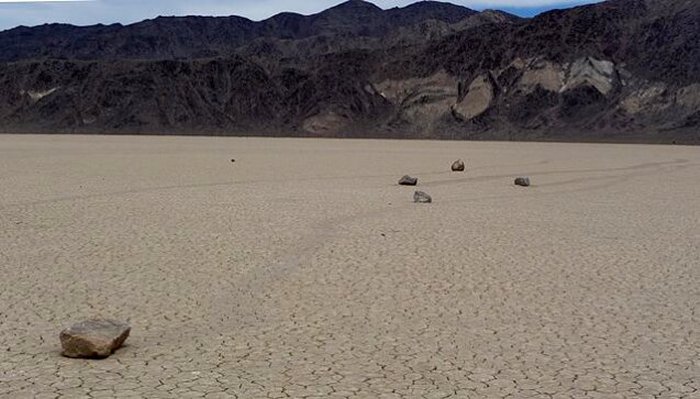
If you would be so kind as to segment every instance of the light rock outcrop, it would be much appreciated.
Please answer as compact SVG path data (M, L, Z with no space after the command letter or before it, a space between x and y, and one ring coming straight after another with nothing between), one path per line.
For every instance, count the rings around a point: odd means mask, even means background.
M494 97L494 88L488 76L489 75L481 75L472 81L465 96L461 101L454 105L453 110L459 117L465 120L470 120L484 113L489 108Z
M526 65L523 61L519 62L515 62L511 65L524 70L519 82L518 87L525 93L529 93L535 90L535 88L540 87L548 91L558 92L564 87L565 77L565 72L562 66L546 60L536 59Z
M303 124L303 129L308 132L319 135L323 135L329 132L335 132L340 130L349 123L347 118L333 111L326 111L313 116L306 119Z
M376 85L378 91L382 97L396 107L396 114L392 123L407 124L412 125L417 131L428 131L432 130L441 116L449 112L451 107L455 102L458 96L458 83L456 78L443 71L440 71L430 76L422 78L412 78L404 80L386 80Z
M608 95L614 88L616 79L615 72L615 66L612 62L604 60L598 60L591 57L584 57L575 61L568 67L567 80L565 85L560 91L564 91L587 85L596 88L602 95Z
M22 96L26 95L30 98L32 102L36 103L42 99L49 96L55 92L60 88L56 87L46 90L20 90L19 94Z

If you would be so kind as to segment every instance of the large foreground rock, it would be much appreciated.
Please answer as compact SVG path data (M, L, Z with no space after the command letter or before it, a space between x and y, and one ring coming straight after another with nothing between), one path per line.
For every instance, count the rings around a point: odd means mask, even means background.
M515 185L525 187L529 187L531 183L530 184L530 179L527 177L519 177L515 179Z
M417 178L406 175L400 179L398 184L400 185L413 186L417 185L418 180Z
M122 345L129 335L131 327L125 323L112 320L94 319L80 322L67 329L63 330L60 334L60 338L63 350L62 354L67 357L76 358L104 358L109 356Z
M461 159L456 161L452 164L451 169L454 172L463 172L465 169L465 165L464 163Z
M420 191L416 191L414 194L414 202L417 203L430 203L433 201L432 200L431 196L424 192Z

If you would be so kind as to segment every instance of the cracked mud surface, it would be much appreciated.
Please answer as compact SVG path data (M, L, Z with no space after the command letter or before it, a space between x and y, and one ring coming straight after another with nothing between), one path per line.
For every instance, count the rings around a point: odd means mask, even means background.
M365 141L159 137L0 136L0 397L297 398L700 398L700 148L606 145ZM94 315L129 321L133 330L124 348L102 362L61 358L58 331L74 322ZM413 204L413 188L396 186L397 179L407 173L419 177L419 188L433 196L433 205ZM514 176L529 175L534 185L526 189L512 186ZM467 161L467 173L450 173L450 164L459 157Z

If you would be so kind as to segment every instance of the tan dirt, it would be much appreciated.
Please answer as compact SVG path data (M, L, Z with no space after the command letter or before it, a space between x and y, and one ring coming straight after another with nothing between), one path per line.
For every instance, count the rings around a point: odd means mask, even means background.
M3 136L0 144L0 397L282 398L330 397L375 398L570 398L575 397L694 398L700 394L700 148L675 146L232 138L65 136ZM129 321L133 330L125 346L108 359L99 361L61 358L58 332L73 323L94 316ZM397 187L396 180L406 173L420 178L418 189L433 196L433 204L413 204L413 187ZM459 157L468 163L467 173L451 173L450 164ZM529 176L534 186L520 189L512 184L516 176Z

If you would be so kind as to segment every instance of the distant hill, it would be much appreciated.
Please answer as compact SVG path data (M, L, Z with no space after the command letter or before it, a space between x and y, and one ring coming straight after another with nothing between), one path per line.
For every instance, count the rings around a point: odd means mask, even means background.
M368 2L352 0L310 17L286 12L260 22L238 17L161 17L126 26L117 24L81 27L59 24L15 28L0 33L0 132L35 132L126 133L426 138L700 143L700 2L692 0L617 0L545 13L527 20L499 11L478 12L448 3L424 1L406 7L383 10Z

